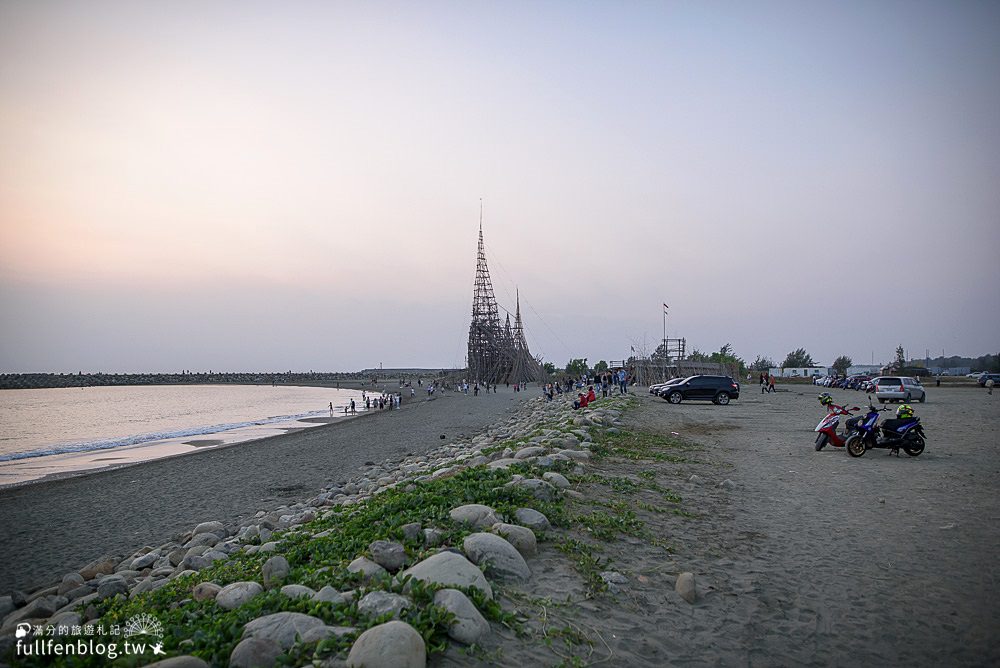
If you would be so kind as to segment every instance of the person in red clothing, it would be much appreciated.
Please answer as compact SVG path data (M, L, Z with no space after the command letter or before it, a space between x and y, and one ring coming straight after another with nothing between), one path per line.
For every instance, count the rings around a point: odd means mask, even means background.
M596 401L596 395L593 386L588 386L588 393L586 398L588 403Z
M589 402L587 398L584 394L580 393L578 395L578 399L574 401L573 408L578 409L586 408Z

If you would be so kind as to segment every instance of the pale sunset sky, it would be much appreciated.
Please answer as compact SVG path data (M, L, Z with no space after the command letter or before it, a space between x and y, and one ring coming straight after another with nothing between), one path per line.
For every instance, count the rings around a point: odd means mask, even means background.
M670 304L667 332L706 352L728 343L747 361L804 347L820 364L846 353L858 363L889 361L900 343L912 357L1000 352L1000 3L991 1L735 2L75 2L0 0L0 372L46 371L319 370L463 365L471 310L481 198L488 259L499 304L512 310L518 288L531 351L562 367L570 357L623 359L632 346L654 348L662 334L662 303Z

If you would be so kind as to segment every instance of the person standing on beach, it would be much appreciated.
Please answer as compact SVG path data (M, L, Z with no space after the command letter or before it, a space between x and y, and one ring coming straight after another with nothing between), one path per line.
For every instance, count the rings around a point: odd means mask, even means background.
M333 411L334 409L331 401L329 404L329 407L330 417L333 417Z
M351 414L356 414L356 407L355 400L352 398L350 402L350 410Z
M776 392L775 385L775 376L771 373L768 378L768 393Z
M990 378L986 381L985 386L987 389L987 394L992 396L993 389L995 385L994 379Z
M767 388L767 374L761 373L759 377L760 382L761 394L765 393Z

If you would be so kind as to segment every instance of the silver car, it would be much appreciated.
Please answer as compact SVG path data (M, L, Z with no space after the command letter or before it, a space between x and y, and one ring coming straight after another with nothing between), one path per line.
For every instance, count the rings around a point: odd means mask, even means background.
M880 376L871 381L874 385L876 397L881 404L887 401L896 401L909 402L915 400L922 403L926 398L926 392L917 379L911 377L891 376Z

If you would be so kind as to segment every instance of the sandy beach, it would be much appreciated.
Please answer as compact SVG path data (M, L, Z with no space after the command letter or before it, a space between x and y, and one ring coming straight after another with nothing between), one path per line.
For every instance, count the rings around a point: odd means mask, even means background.
M841 448L814 452L812 428L822 415L813 387L802 384L769 396L749 391L727 408L696 401L675 406L641 393L637 408L625 414L627 428L688 439L702 447L684 455L698 463L655 462L608 458L595 463L588 473L627 479L641 489L644 479L675 491L684 500L677 506L691 517L644 509L664 505L662 495L644 489L622 495L599 483L574 487L585 495L573 507L578 515L603 510L609 500L623 500L660 544L626 534L607 542L576 532L552 531L532 563L532 586L508 591L512 607L531 620L532 637L527 641L509 634L494 635L485 650L499 652L501 665L552 665L569 656L580 656L584 663L618 666L696 665L701 666L983 666L1000 664L1000 605L996 556L1000 548L1000 473L996 445L1000 432L1000 401L974 389L930 389L927 404L913 404L929 435L926 451L917 458L889 456L885 450L874 450L855 460ZM589 596L580 577L556 545L562 539L576 539L594 547L603 569L620 572L628 579L619 592ZM699 600L690 605L673 590L678 573L694 572ZM484 665L453 649L431 666ZM865 394L835 389L837 402L865 403ZM565 641L576 633L588 640L570 647Z
M876 450L856 459L835 448L814 452L812 428L822 415L814 387L801 385L768 396L750 391L727 407L692 401L673 406L638 389L622 423L626 431L672 438L670 449L631 456L601 455L589 462L567 493L567 509L574 521L546 532L529 564L533 575L526 583L494 583L497 600L525 624L522 636L496 623L474 654L454 644L429 658L429 666L613 665L966 666L996 665L1000 660L996 554L1000 546L1000 472L995 451L1000 403L973 388L931 389L928 403L914 405L928 432L927 450L917 459ZM532 392L517 394L501 388L499 394L477 397L449 393L390 412L249 443L0 493L5 535L0 548L4 588L44 585L104 553L123 555L145 544L154 545L211 517L234 525L259 510L309 498L321 486L349 478L370 463L429 451L446 440L465 438L506 419ZM691 603L674 590L680 573L694 574L697 596ZM593 584L598 571L618 574L620 581L606 590ZM835 400L852 405L866 401L862 393L834 390ZM580 522L581 517L605 518L605 524Z
M40 586L104 554L126 554L143 545L157 543L209 517L232 525L258 511L311 497L324 485L349 478L368 462L419 454L442 443L441 436L451 440L484 429L529 395L501 389L499 393L477 397L449 392L438 392L431 401L418 394L416 401L405 403L402 410L376 412L345 421L220 448L208 447L188 454L62 480L46 481L0 491L0 592Z

